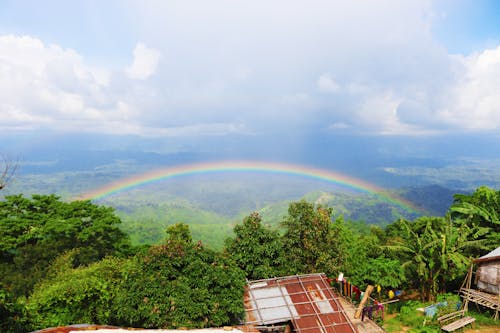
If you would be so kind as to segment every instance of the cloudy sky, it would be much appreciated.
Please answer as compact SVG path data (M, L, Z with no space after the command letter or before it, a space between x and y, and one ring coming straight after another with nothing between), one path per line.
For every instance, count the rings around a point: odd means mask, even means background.
M469 0L413 1L254 0L108 1L18 1L0 0L0 132L11 137L28 133L76 133L174 139L231 136L247 137L286 132L318 132L335 135L345 133L362 136L413 137L441 137L466 133L492 135L500 130L500 5L498 1Z

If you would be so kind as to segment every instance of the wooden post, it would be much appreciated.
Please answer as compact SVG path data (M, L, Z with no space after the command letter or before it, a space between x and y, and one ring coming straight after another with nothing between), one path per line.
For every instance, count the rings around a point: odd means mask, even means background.
M361 316L362 311L364 306L368 300L370 295L374 288L374 286L370 285L368 285L361 301L355 313L354 317L355 319L359 319Z
M473 263L471 263L471 264L468 271L468 279L466 288L469 289L471 289L471 284L473 272Z
M471 285L473 270L473 263L471 263L469 269L468 268L468 273L466 279L466 284L465 288L467 289L471 289ZM464 304L463 309L466 311L464 312L468 312L469 293L467 292L464 296Z

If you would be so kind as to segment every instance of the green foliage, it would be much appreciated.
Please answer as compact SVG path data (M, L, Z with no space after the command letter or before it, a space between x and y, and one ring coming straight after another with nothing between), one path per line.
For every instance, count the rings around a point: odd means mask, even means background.
M255 213L244 219L243 224L234 228L235 237L226 240L226 251L247 274L248 279L257 279L290 274L317 272L325 272L331 276L336 275L342 270L356 285L363 286L374 281L385 287L398 287L405 279L404 273L399 261L379 255L379 239L371 234L361 235L357 224L350 222L345 222L341 216L332 221L332 210L303 201L290 204L289 209L289 215L285 217L282 224L283 234L280 238L277 232L263 227L260 215Z
M191 233L187 224L170 221L154 231L158 245L146 246L130 260L117 257L130 254L130 242L118 226L120 221L110 208L97 206L87 201L61 202L57 196L34 195L31 199L13 195L0 203L0 299L0 330L8 332L24 331L36 328L86 322L148 328L210 327L236 323L243 315L243 290L246 278L255 279L292 274L324 272L333 277L342 272L358 287L372 282L393 289L406 283L408 288L419 288L423 299L448 300L451 312L456 295L438 296L440 292L454 290L463 279L472 255L482 252L498 238L498 192L481 187L471 196L457 196L450 215L443 217L422 217L411 221L400 219L384 228L346 221L340 215L333 219L333 209L302 200L290 204L280 226L282 234L264 225L260 214L254 213L244 218L243 223L234 226L234 237L226 238L224 252L215 251L192 241L199 238ZM410 332L430 332L438 329L435 323L423 322L424 318L415 309L426 305L418 302L408 302L402 306L397 321L389 320L386 325L413 327ZM214 237L230 224L202 220L198 222L206 236ZM331 202L332 198L322 194L314 202ZM26 295L33 290L26 303L18 295ZM163 239L162 230L166 230L167 236Z
M388 332L403 332L401 331L416 333L439 333L441 330L436 320L430 317L426 317L422 311L416 310L419 308L423 308L431 304L428 303L424 303L416 301L406 301L401 305L399 314L395 317L385 321L383 327Z
M193 244L186 225L179 224L169 229L168 237L162 245L154 246L130 259L107 258L85 267L71 268L73 260L78 256L78 250L70 251L54 261L45 280L38 284L28 300L27 307L34 327L39 328L80 323L112 324L119 326L152 328L205 327L220 326L235 323L243 314L243 289L245 282L244 273L219 253L205 248L199 244Z
M194 244L171 233L164 244L151 247L146 253L139 255L125 266L125 277L120 281L117 294L113 304L114 322L124 326L152 328L174 328L183 327L194 328L219 326L233 323L243 315L243 291L245 283L245 273L219 253L203 247L200 243Z
M168 241L175 242L180 242L189 244L192 243L192 239L188 224L178 223L167 227L166 232L168 235Z
M434 317L439 317L459 310L462 304L460 296L458 294L448 293L443 293L445 294L441 294L437 295L436 300L437 303L447 303L445 304L447 305L438 307L436 316Z
M403 220L398 221L390 230L391 237L385 247L394 257L399 259L406 272L407 279L414 282L413 287L420 288L422 299L432 300L440 292L445 290L448 284L457 284L465 275L472 258L467 257L465 249L480 245L480 241L476 239L479 234L465 224L455 222L448 216L443 218L433 217L423 217L411 222Z
M261 216L257 213L253 213L243 220L243 224L239 224L234 227L234 231L235 237L226 239L225 253L232 258L241 269L246 272L246 277L251 280L267 278L282 275L285 259L282 242L278 232L270 229L263 226Z
M94 323L107 324L112 320L111 306L118 290L114 288L122 279L121 267L125 264L125 259L111 258L106 258L94 264L73 269L71 267L76 252L71 252L57 259L48 278L37 285L28 300L27 307L34 327L39 328L67 325L77 323Z
M400 321L406 326L415 327L423 326L424 319L423 312L417 311L417 308L423 308L426 306L424 303L416 301L408 301L400 308L399 317Z
M24 304L19 302L14 299L12 294L0 286L0 332L9 333L22 333L26 332L31 331L31 327L27 321L25 315L25 311Z
M479 238L484 240L484 246L468 249L469 254L476 257L486 253L496 248L500 242L500 192L489 188L485 186L480 186L475 192L470 195L466 195L458 194L454 196L454 203L450 209L453 219L461 220L472 229L480 233Z
M498 319L494 319L494 310L486 308L481 308L482 312L481 313L480 308L470 307L469 310L469 315L475 318L476 319L475 323L476 329L477 327L486 326L498 326L499 324Z
M208 246L214 249L222 249L225 239L231 235L232 228L231 224L233 219L212 212L204 211L183 202L177 203L175 202L158 204L144 203L141 207L135 202L130 202L130 205L124 206L119 205L116 210L124 223L120 227L129 234L134 245L148 245L159 244L162 240L165 228L176 223L182 222L189 225L194 239L200 240Z
M338 262L335 249L335 241L330 229L332 216L332 209L314 205L303 200L291 203L288 210L288 215L282 220L282 225L285 229L282 239L290 274L295 274L317 272L324 272L328 274L338 271Z
M130 250L129 238L116 226L121 222L114 214L112 208L97 206L88 201L61 202L56 195L33 195L31 200L20 195L6 197L5 201L0 202L0 260L0 281L15 295L27 295L35 284L44 277L50 262L65 251L74 248L78 248L79 252L74 265L86 264L98 261L108 255L127 254Z
M384 288L396 288L402 285L403 282L406 281L406 277L399 261L394 259L390 259L382 256L375 258L367 258L367 260L359 263L360 268L356 277L364 282L371 282L379 285Z

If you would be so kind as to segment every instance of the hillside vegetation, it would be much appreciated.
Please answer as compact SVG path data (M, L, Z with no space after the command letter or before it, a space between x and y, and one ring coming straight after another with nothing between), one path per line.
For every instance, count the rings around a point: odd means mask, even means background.
M290 203L302 199L331 207L339 215L343 215L346 220L359 222L366 224L383 226L400 218L412 219L425 214L442 215L449 207L453 199L451 190L433 187L410 188L396 191L388 191L388 195L394 195L416 202L422 211L416 211L396 205L379 196L355 191L329 183L284 175L270 175L250 173L235 174L201 175L169 180L141 186L108 195L94 201L99 204L113 207L122 221L119 227L129 235L133 245L156 244L162 240L164 231L167 226L180 222L188 224L195 239L200 239L205 245L214 249L222 249L225 238L232 236L233 227L252 211L260 212L264 224L277 228L285 215ZM16 178L14 183L4 191L5 196L11 193L25 193L25 195L58 193L64 200L72 200L79 197L69 193L84 193L91 188L96 188L98 183L109 183L112 179L124 177L129 165L124 162L112 168L100 168L92 172L60 172L52 174L26 175ZM133 166L130 172L138 171Z
M464 278L471 259L496 248L500 240L500 192L482 186L471 195L456 195L452 206L445 216L425 216L410 220L402 218L383 227L373 226L368 230L360 224L347 221L324 203L329 196L319 195L317 203L304 200L292 202L276 228L266 227L259 212L253 212L233 227L233 236L227 237L221 250L210 249L193 237L187 224L177 223L168 226L161 241L154 245L132 246L129 236L118 228L121 222L112 209L86 201L63 202L55 195L7 196L0 204L0 229L3 236L0 240L0 331L5 332L24 332L45 327L89 322L131 327L161 328L221 326L238 323L243 315L242 297L245 280L323 271L332 278L342 272L356 285L364 289L368 283L376 283L384 290L393 289L416 290L421 300L433 300L441 293L456 290Z

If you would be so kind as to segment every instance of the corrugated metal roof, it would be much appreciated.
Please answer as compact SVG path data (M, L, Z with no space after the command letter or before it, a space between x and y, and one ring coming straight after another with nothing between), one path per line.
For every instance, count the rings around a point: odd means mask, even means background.
M329 280L325 274L319 272L318 274L300 275L253 281L248 282L245 294L246 324L261 325L270 325L281 323L291 322L295 331L301 333L348 333L357 331L338 301L338 297L331 288Z

